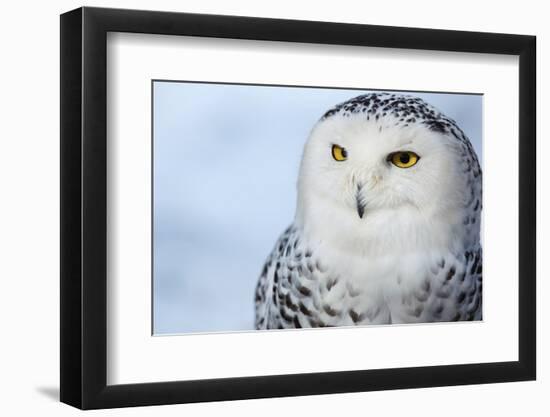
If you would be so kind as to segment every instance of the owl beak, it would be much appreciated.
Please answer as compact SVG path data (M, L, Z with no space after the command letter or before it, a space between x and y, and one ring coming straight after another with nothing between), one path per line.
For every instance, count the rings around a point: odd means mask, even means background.
M363 217L365 210L365 204L363 201L362 194L361 196L362 185L358 183L357 187L356 196L356 206L358 214L360 218L364 218Z

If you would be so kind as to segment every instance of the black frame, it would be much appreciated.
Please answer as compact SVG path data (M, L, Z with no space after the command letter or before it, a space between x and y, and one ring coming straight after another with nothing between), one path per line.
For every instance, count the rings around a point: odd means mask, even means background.
M61 15L61 364L61 401L79 408L87 409L335 393L532 380L536 377L536 232L536 38L532 36L273 19L95 8L84 7ZM107 206L106 139L106 34L111 31L140 33L381 47L518 55L519 59L519 278L519 361L508 362L301 374L118 385L106 385L107 344L106 283Z

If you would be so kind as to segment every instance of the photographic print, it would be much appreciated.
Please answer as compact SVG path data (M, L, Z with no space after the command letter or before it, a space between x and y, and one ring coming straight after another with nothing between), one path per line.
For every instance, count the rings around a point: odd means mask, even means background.
M61 114L60 401L84 409L250 399L535 380L536 376L536 37L523 35L246 17L83 7L61 15ZM279 355L293 344L301 347L304 355Z
M212 83L153 80L153 335L280 329L482 320L482 251L481 242L482 192L482 94L437 93Z

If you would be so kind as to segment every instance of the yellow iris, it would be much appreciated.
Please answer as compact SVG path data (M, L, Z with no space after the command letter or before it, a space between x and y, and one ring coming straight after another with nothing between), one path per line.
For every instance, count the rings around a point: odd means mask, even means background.
M345 161L347 158L347 153L346 149L338 145L333 145L332 148L332 154L333 158L337 161Z
M411 151L399 151L389 155L388 160L392 162L396 166L400 168L409 168L413 166L417 163L420 158L417 154Z

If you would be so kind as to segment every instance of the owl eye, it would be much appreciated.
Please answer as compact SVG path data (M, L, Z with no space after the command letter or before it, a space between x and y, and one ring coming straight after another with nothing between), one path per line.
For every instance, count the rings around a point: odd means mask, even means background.
M387 158L391 163L400 168L409 168L413 166L417 163L420 158L417 154L411 151L398 151L400 152L395 152L391 154Z
M333 158L337 161L345 161L347 158L348 154L345 148L342 147L338 145L334 144L332 147L332 154Z

